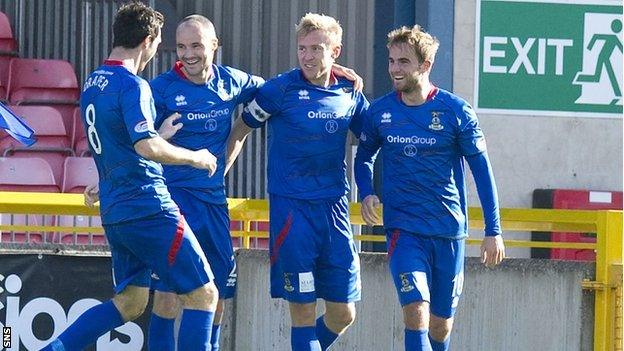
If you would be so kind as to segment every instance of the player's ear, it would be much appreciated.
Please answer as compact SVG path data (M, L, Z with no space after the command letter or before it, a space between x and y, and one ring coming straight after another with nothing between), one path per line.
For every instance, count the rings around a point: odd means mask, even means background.
M422 73L429 71L431 68L433 63L431 61L427 60L424 60L420 67L421 74Z
M335 60L340 56L341 52L342 45L337 45L335 46L334 46L332 50L332 54L331 57Z
M151 44L153 40L153 38L149 35L144 38L145 39L141 42L141 46L145 49L147 49Z

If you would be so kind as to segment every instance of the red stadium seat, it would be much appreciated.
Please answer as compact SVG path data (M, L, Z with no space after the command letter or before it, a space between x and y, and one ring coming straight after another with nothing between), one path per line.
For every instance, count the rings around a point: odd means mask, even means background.
M19 158L38 158L42 159L47 163L51 170L56 183L60 190L60 185L62 181L64 160L70 156L75 156L73 150L69 149L41 148L10 148L5 150L2 155L3 157L12 159Z
M79 89L75 72L73 68L69 62L61 60L31 59L15 59L10 62L9 81L9 101L13 104L34 104L38 105L63 104L71 104L75 105L79 97Z
M0 12L0 55L17 55L17 44L14 37L9 20L5 13Z
M7 99L13 105L49 105L57 109L62 115L68 135L71 135L72 119L73 113L79 97L79 89L75 72L73 68L69 62L60 60L26 59L15 59L11 60L9 72Z
M93 158L85 157L67 157L65 160L62 187L62 192L67 193L82 193L87 185L97 183L98 179L98 173Z
M51 167L46 161L40 158L10 158L0 157L0 191L14 191L37 192L51 192L56 193L60 192L60 188L55 180Z

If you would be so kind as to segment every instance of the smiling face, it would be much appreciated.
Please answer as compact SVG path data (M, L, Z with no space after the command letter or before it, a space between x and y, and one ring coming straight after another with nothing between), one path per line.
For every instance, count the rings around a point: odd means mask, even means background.
M299 36L297 41L298 47L297 53L300 67L306 79L314 84L324 86L329 79L332 65L334 64L336 58L340 55L341 45L334 43L326 32L321 30L315 30Z
M389 52L388 71L395 90L407 94L419 90L424 83L428 82L429 72L431 65L430 61L426 61L421 62L412 48L407 43L400 43L389 47Z
M187 21L179 25L176 31L176 50L178 58L182 63L184 72L191 81L198 83L206 82L211 73L211 67L218 44L217 38L213 28L209 28L196 21Z

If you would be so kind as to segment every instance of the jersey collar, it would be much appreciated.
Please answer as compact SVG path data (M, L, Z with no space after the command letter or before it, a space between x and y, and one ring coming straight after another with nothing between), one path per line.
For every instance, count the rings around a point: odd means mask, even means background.
M338 79L336 75L334 73L332 69L330 72L330 83L327 88L328 88L334 85L338 84ZM303 73L303 72L299 67L299 73L302 80L308 84L311 85L318 87L324 88L326 87L317 86L319 85L314 84L307 79Z
M426 103L430 101L433 100L439 91L438 87L437 87L432 84L431 83L431 88L426 98L425 104ZM404 104L402 100L402 93L398 91L396 92L396 96L398 100L400 103Z
M184 64L180 61L176 61L173 68L174 72L177 74L182 78L190 81L182 69L183 65Z
M119 60L115 60L107 59L103 62L104 65L113 66L124 66L123 61Z

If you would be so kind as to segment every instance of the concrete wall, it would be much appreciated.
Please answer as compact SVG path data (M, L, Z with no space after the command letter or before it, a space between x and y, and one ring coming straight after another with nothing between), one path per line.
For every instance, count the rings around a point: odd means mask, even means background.
M451 343L454 350L524 351L534 349L546 351L592 350L593 301L589 295L584 295L580 286L581 279L593 276L593 264L542 260L509 259L496 269L487 269L474 258L467 258L464 291L457 314L457 319ZM239 250L237 254L238 270L238 291L222 335L222 350L289 350L290 321L286 302L269 298L269 263L267 251ZM354 324L335 346L333 350L403 350L403 322L395 290L390 280L385 254L361 254L363 299L357 306L358 315Z
M499 191L501 207L532 208L532 193L535 188L559 188L622 191L623 128L622 119L611 119L571 117L523 116L479 114L479 118L487 139L489 155L493 166ZM455 93L474 103L475 28L476 0L455 0L454 60L453 83ZM479 202L472 179L468 176L470 184L469 201L470 206L478 206ZM528 257L529 249L511 249L507 252L514 257ZM529 233L506 233L506 238L530 239ZM473 248L468 250L468 254L475 255L477 251Z

